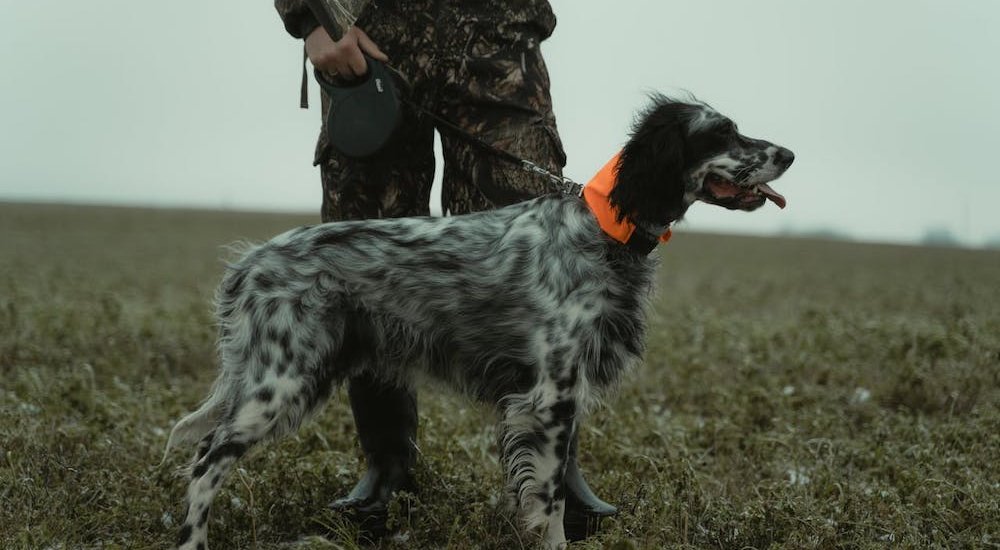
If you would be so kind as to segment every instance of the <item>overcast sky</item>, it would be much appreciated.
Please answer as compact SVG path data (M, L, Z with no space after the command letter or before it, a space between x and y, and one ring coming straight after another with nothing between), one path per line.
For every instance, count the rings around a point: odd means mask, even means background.
M560 25L544 45L558 122L569 157L566 175L585 182L622 144L633 115L649 90L688 90L736 120L745 134L778 142L796 151L797 162L775 187L789 199L784 212L771 205L749 215L697 204L688 214L687 228L759 234L788 230L829 229L864 240L917 242L929 228L946 228L971 245L1000 240L1000 184L993 164L1000 144L1000 2L993 0L901 0L820 2L812 0L620 0L616 2L552 0ZM319 178L310 161L319 123L318 109L298 109L301 45L285 33L270 1L225 0L168 2L37 0L5 3L0 28L0 200L39 200L309 211L319 211Z

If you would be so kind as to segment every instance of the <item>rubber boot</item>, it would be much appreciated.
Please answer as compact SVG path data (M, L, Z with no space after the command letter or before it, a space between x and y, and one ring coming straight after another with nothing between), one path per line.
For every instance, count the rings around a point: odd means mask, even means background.
M618 509L595 495L583 477L578 465L577 455L578 445L578 434L574 433L570 445L564 482L566 490L566 511L564 517L564 527L567 538L571 541L583 540L597 532L602 518L618 514Z
M414 492L415 488L412 472L416 460L415 440L418 421L416 395L411 391L388 384L366 375L349 380L348 394L362 450L366 458L367 471L348 495L330 503L332 509L351 514L367 534L377 537L384 534L388 505L395 491Z
M412 492L416 488L412 475L416 454L414 444L417 426L417 403L415 394L407 390L389 385L367 376L350 379L348 393L362 449L365 455L368 469L348 495L331 503L329 507L353 515L365 534L374 538L384 535L388 505L394 492L403 490ZM569 540L582 540L598 531L601 518L618 514L618 509L597 497L582 476L577 463L578 438L575 433L571 440L564 483L566 487L566 511L563 522Z

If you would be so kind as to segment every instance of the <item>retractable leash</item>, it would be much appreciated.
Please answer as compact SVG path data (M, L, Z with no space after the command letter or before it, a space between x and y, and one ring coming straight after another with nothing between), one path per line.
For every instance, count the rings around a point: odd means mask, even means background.
M331 96L331 112L327 123L330 142L343 153L354 157L349 151L362 151L364 157L372 154L388 141L401 115L399 107L400 102L437 122L439 127L488 152L531 173L547 179L551 187L563 194L581 197L595 216L602 230L612 238L639 254L647 255L660 243L666 243L671 235L670 227L653 230L636 224L626 218L619 220L618 211L610 203L610 194L616 183L620 152L614 155L586 185L582 185L567 177L556 174L533 162L499 148L462 128L450 120L406 97L405 93L390 92L392 78L389 74L388 68L408 87L406 79L398 69L366 56L370 68L362 84L347 88L336 86L318 71L316 77ZM380 79L386 79L386 85L373 87ZM348 111L335 117L337 111ZM351 107L337 110L336 106Z
M469 142L478 146L515 165L526 171L546 178L555 189L562 193L577 196L582 196L583 186L570 178L555 174L536 163L520 157L499 148L470 133L451 121L415 102L404 97L402 101L413 109L437 122L448 130ZM394 71L399 72L394 67Z
M391 71L405 84L407 80L398 69L365 55L368 71L364 76L350 80L333 80L320 70L314 71L315 78L331 100L326 127L330 144L345 155L354 158L366 158L375 154L387 144L398 127L402 116L400 104L405 104L418 113L434 120L442 128L465 140L526 171L546 178L555 189L565 194L581 196L583 187L570 178L555 174L534 162L517 156L481 139L444 117L398 92Z
M418 112L431 118L456 135L490 152L530 173L546 178L554 188L563 193L582 196L583 186L569 178L553 173L534 162L522 158L500 149L463 129L456 124L397 92L394 81L385 69L391 69L404 84L408 82L400 70L365 55L369 73L357 81L333 81L318 70L314 71L315 78L331 98L331 108L327 121L328 135L331 144L347 156L362 158L372 155L386 144L398 126L401 115L399 104L404 103ZM316 19L331 36L339 35L340 27L330 11L330 6L323 0L304 0ZM305 80L303 78L302 104L307 105Z
M608 198L616 182L620 153L616 155L584 186L567 177L555 174L536 163L499 148L462 128L455 123L401 94L396 89L394 76L409 88L408 83L401 70L365 55L368 66L368 73L356 81L333 81L317 69L314 74L320 85L331 98L331 106L327 121L328 138L331 144L344 154L356 158L369 157L387 144L401 121L401 102L437 122L440 126L467 141L530 173L546 178L553 188L564 194L581 197L597 219L602 230L613 239L642 255L649 254L659 243L668 241L671 235L670 227L653 229L637 225L627 218L621 218ZM337 27L322 0L306 0L317 19L329 32Z
M567 177L555 174L536 163L499 148L462 128L453 122L396 91L392 72L406 86L407 82L399 70L367 56L369 72L357 82L351 81L342 86L330 80L320 71L316 71L315 76L332 100L327 122L328 141L343 154L357 158L363 158L374 154L390 140L401 119L400 103L406 104L420 114L437 122L439 128L450 132L464 140L528 172L547 179L551 187L563 194L581 197L595 216L602 230L613 239L642 255L647 255L660 243L666 243L671 235L670 227L653 229L637 225L627 218L619 219L618 212L610 203L610 194L616 183L620 152L610 159L586 185L582 185Z

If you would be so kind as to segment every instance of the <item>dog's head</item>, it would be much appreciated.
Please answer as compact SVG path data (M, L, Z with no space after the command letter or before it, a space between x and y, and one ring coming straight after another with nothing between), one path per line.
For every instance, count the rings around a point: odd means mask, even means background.
M698 200L732 209L751 211L761 207L768 199L784 209L785 199L768 184L783 174L794 160L794 154L789 150L766 141L742 136L731 120L702 103L679 101L655 95L651 107L641 115L621 155L616 184L609 197L621 217L628 217L637 222L666 225L681 218L692 203Z

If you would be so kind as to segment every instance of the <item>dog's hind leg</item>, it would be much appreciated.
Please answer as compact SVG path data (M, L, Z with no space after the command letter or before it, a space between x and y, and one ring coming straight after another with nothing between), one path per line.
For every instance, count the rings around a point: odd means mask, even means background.
M207 521L211 504L223 481L237 460L262 438L261 430L255 429L245 422L225 422L207 436L199 447L187 492L187 510L185 520L178 535L177 547L181 549L202 550L207 549ZM245 405L237 415L244 421L248 415ZM238 423L243 429L236 428Z
M295 395L298 390L287 383L270 384L264 383L240 393L216 427L203 438L198 447L187 492L187 514L178 536L177 545L180 549L203 550L207 548L207 521L212 501L235 463L259 441L279 436L294 424L295 428L302 416L283 403L282 395Z
M542 530L544 542L552 549L562 548L566 542L563 520L565 511L565 494L564 481L571 438L576 427L575 417L579 406L569 390L557 390L555 383L548 381L527 393L508 398L501 425L502 460L507 472L509 488L528 528Z
M296 430L301 423L325 403L333 382L332 378L285 369L276 369L257 381L242 380L244 388L233 392L229 406L214 429L204 437L198 447L187 493L187 512L177 540L177 546L182 549L201 550L207 548L207 521L212 501L236 461L260 441L273 439ZM306 363L317 365L321 363L318 357ZM277 370L286 371L286 375L276 375Z
M219 388L229 396L226 408L216 426L202 439L197 451L187 492L187 513L177 539L177 546L182 549L203 550L207 548L207 521L212 501L236 461L260 441L273 439L296 430L301 423L325 403L333 382L332 376L324 376L326 370L307 372L279 367L266 369L263 376L242 379L237 383L241 388ZM304 358L304 365L321 365L319 356Z

